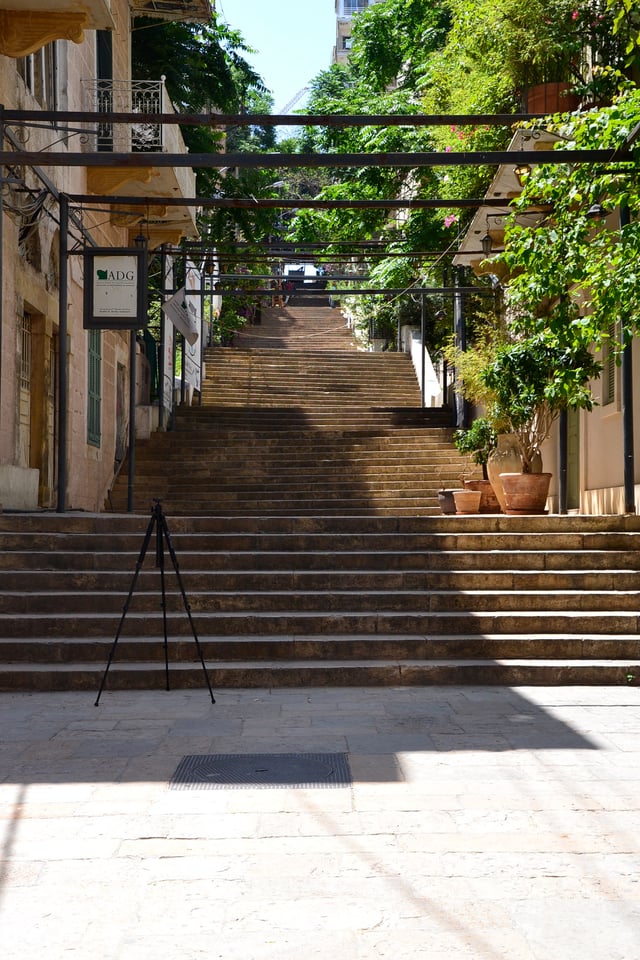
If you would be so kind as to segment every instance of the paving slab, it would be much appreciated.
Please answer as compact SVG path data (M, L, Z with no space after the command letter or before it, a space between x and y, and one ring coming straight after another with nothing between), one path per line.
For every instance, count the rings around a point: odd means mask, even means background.
M3 694L0 703L0 924L2 960L88 960L328 960L638 960L640 947L640 689L621 687L431 687L217 690L214 705L205 690L105 692L97 708L92 693ZM333 755L347 756L346 782L280 783L281 770L320 771ZM207 757L201 782L173 780L184 757ZM214 763L241 754L242 782L222 783ZM281 766L282 755L293 755L293 766Z

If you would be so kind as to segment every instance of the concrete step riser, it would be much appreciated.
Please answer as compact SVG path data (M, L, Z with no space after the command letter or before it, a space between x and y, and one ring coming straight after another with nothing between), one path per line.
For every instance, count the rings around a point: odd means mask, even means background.
M560 552L543 555L536 553L511 554L507 551L495 555L471 552L458 554L454 551L439 553L408 552L404 555L353 551L341 558L324 549L314 554L300 554L294 551L259 554L265 547L256 548L258 555L248 547L229 546L229 552L203 552L204 546L198 551L176 551L181 571L200 570L255 569L257 562L263 572L289 570L326 570L331 563L335 572L357 570L425 571L446 575L451 566L454 576L469 571L516 573L523 571L541 572L549 577L571 573L572 563L581 563L585 572L600 570L603 575L626 576L622 589L636 588L640 566L640 556L635 552L604 554L600 551L580 554ZM18 560L13 552L0 554L0 569L14 569L18 561L25 570L83 569L95 571L121 569L133 575L138 552L130 546L127 555L107 550L98 554L87 550L81 553L55 552L43 559L41 555L27 553ZM609 589L618 588L616 582Z
M533 661L517 663L480 660L468 664L451 662L420 663L316 664L311 668L303 664L215 666L208 668L209 681L214 688L317 687L321 686L342 687L358 686L362 687L452 685L558 686L579 685L629 685L630 670L637 670L637 661L604 664L591 662L538 664ZM0 672L0 691L86 691L93 698L104 676L104 666L80 665L73 670L63 671L44 668L37 671L27 668ZM129 669L115 665L109 672L106 690L165 690L165 667ZM205 685L201 666L176 667L172 665L169 672L170 689L202 689Z
M516 594L515 602L520 604L520 591L539 592L535 595L546 599L557 591L574 591L582 604L590 602L592 597L583 598L583 591L595 595L597 604L626 603L625 609L631 609L637 595L638 573L618 571L584 573L499 572L485 571L478 573L468 572L402 571L394 574L383 571L361 570L345 567L341 570L315 572L306 570L292 571L289 564L282 573L275 566L271 572L251 570L228 571L227 564L219 563L218 568L203 572L181 563L182 582L189 594L226 591L245 594L251 591L339 591L347 585L353 591L381 591L385 590L440 591L467 593L471 591L500 591L500 604L512 603L511 592ZM129 574L104 570L89 572L77 569L51 570L41 563L31 569L3 571L2 587L13 594L26 593L33 597L34 569L37 569L38 589L44 591L117 592L126 597L131 584L133 569ZM142 593L158 590L159 572L142 570L135 588ZM567 603L568 599L561 597L561 602Z
M359 661L392 660L400 661L423 660L428 661L472 658L549 660L558 658L559 637L537 638L534 643L519 637L490 637L448 636L440 638L406 637L312 637L291 639L263 636L256 638L213 638L200 634L199 643L206 661L213 667L224 661L257 664L261 661ZM0 641L0 660L20 664L54 662L72 665L78 663L105 664L113 645L114 637L59 643L37 639ZM590 660L638 657L635 638L622 636L608 638L568 638L560 658ZM153 665L164 660L164 640L159 637L133 638L122 636L116 644L114 664L145 663ZM193 635L181 639L169 638L168 655L171 664L190 664L199 657Z
M245 611L209 613L197 610L198 631L203 634L250 635L302 635L317 633L327 636L338 634L422 634L440 636L463 633L481 636L487 634L518 634L522 635L557 634L580 638L585 634L601 635L606 637L637 634L640 619L637 614L612 613L602 614L524 613L520 615L509 613L444 613L440 614L398 611L391 608L379 613L367 611L353 612L338 609L333 612L297 609L295 605L286 609L258 613ZM87 613L80 616L22 615L13 616L5 625L5 636L14 639L45 636L51 638L115 636L121 611L114 607L112 611L97 615ZM162 616L159 612L130 610L123 626L122 636L135 636L150 630L162 634ZM180 636L188 635L191 629L188 619L181 610L170 610L168 616L170 634Z
M358 591L346 591L344 580L323 591L304 590L248 592L240 590L231 592L190 590L188 600L193 613L214 614L228 612L253 613L296 612L364 612L376 610L446 614L493 614L496 610L502 618L507 612L534 613L544 624L551 613L563 615L568 608L575 615L580 613L589 614L599 611L608 616L613 613L631 613L635 618L640 607L640 595L637 591L604 593L588 592L571 594L551 592L514 593L505 596L494 592L463 594L452 591L409 590L364 588ZM127 591L109 593L98 587L97 591L48 593L31 592L17 596L12 593L0 593L0 636L16 617L52 614L69 620L78 615L108 613L121 610ZM131 611L156 613L160 604L159 583L156 589L138 590L131 606ZM183 610L183 602L177 584L166 586L166 603L168 612ZM171 570L166 577L173 579Z

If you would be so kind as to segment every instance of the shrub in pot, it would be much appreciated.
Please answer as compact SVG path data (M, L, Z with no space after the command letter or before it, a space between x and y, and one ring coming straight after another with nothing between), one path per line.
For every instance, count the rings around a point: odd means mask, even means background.
M532 472L535 461L540 454L542 444L549 437L553 424L563 409L574 408L593 409L593 399L588 383L600 375L601 364L583 343L561 344L553 334L542 332L499 347L494 358L484 371L482 376L488 388L492 391L499 418L517 438L522 458L522 473Z
M570 407L592 409L593 399L589 386L590 380L599 377L601 366L585 344L578 342L570 344L562 343L550 332L545 331L501 346L482 375L487 386L492 392L500 420L508 425L508 432L514 435L520 449L523 475L533 473L544 441L549 437L553 424L562 410ZM511 508L507 497L507 512L539 512L540 506L530 508L519 500L517 508Z
M489 456L496 446L497 442L497 435L493 423L486 417L479 417L474 420L469 428L456 430L453 435L453 441L458 451L464 455L468 455L474 463L482 467L483 478L487 479L486 467Z
M493 513L500 512L501 507L488 476L487 465L491 453L495 450L497 443L497 435L493 423L486 417L479 417L474 420L469 428L456 430L453 435L453 441L458 451L464 455L468 455L473 462L482 467L483 480L469 480L463 479L463 486L468 489L480 491L482 495L479 508L481 513Z

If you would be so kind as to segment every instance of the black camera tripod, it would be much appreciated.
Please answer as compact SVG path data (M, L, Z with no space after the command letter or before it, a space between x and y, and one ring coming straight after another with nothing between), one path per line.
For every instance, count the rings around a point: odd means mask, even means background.
M196 647L213 704L215 701L202 650L191 614L191 608L186 596L175 552L171 542L166 520L162 508L160 500L154 499L151 518L145 534L127 599L125 603L115 638L111 647L107 662L95 703L97 707L106 682L108 672L112 662L140 571L154 530L156 534L156 566L160 571L161 593L161 605L163 613L164 647L166 690L170 690L165 580L165 568L164 545L166 543L182 596L184 607L188 617Z

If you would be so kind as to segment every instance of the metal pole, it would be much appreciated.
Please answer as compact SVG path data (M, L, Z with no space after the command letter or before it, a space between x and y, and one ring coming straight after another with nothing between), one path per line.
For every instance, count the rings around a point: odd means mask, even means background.
M632 359L632 339L623 325L622 331L623 345L621 368L623 438L625 513L636 514L635 501L634 429L633 416L633 382ZM623 232L630 222L630 215L627 203L621 203L619 217L621 236L621 242L624 242Z
M200 333L200 388L198 401L198 405L201 406L203 401L204 360L205 338L204 338L206 322L205 317L205 299L206 293L205 289L206 285L205 274L205 261L203 260L201 265L200 284L201 289L200 294L200 308L201 312Z
M454 333L456 346L462 351L466 351L466 331L462 285L463 276L462 268L455 268L454 273ZM454 397L455 408L454 413L455 425L459 428L466 427L468 419L468 404L456 389Z
M161 309L160 314L160 334L159 332L160 343L158 369L158 393L159 415L159 429L163 431L165 424L165 408L164 404L165 376L165 350L166 318L164 313ZM167 288L168 262L169 258L167 252L166 243L161 246L161 272L162 284L161 303L166 300L168 296L164 292Z
M2 419L2 357L3 353L2 344L3 322L4 277L3 273L4 255L3 247L4 229L4 206L3 191L0 189L0 422ZM2 114L4 109L3 105L0 105L0 144L4 139L4 123Z
M426 370L425 347L425 296L423 292L421 295L421 406L424 410L425 404L425 386Z
M68 242L69 210L68 197L60 193L59 202L60 223L59 228L59 268L60 272L59 285L58 348L58 440L57 449L58 471L57 512L61 513L66 511L67 479L67 426L68 404L68 353L67 348L68 328L67 313L68 291Z
M559 468L558 472L559 476L559 505L558 510L559 514L567 514L568 494L567 482L568 468L568 417L567 410L563 409L560 413L559 420L559 437L558 464Z
M128 458L128 486L127 509L130 514L134 509L134 488L135 466L135 427L136 405L136 373L137 345L136 330L132 329L130 333L130 340L129 363L130 368L129 393L129 435Z

